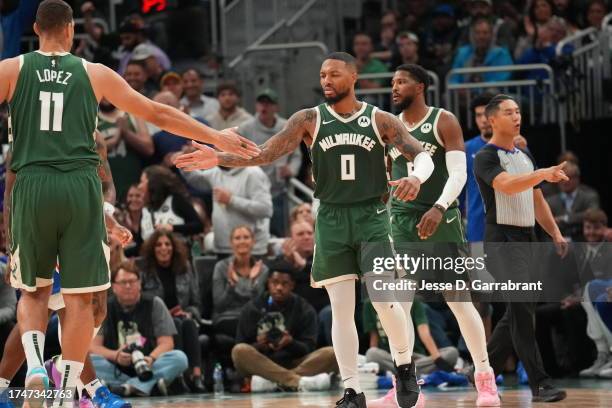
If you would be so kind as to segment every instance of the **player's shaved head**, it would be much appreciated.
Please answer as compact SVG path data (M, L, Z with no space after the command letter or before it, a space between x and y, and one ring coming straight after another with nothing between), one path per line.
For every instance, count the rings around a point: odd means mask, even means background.
M347 68L355 73L357 71L356 60L352 55L345 52L334 52L327 55L325 58L324 62L328 60L335 60L344 62Z
M59 30L72 23L73 21L73 11L69 4L62 0L44 0L39 6L37 10L35 22L41 32L54 32Z

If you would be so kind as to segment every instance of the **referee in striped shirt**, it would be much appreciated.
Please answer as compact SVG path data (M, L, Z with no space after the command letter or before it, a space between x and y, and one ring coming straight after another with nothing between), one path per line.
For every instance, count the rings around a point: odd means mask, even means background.
M560 232L548 205L539 187L545 181L556 183L568 179L563 170L564 163L553 167L536 170L535 161L529 153L514 147L513 140L520 133L521 117L519 106L511 96L497 95L486 106L485 113L493 129L493 135L489 143L483 147L475 157L474 171L485 206L486 219L485 236L485 251L489 245L487 263L488 269L498 281L512 280L519 281L529 281L533 276L533 259L535 254L529 243L536 241L534 227L536 220L552 238L561 257L567 253L567 244ZM567 397L565 392L554 387L545 371L535 337L535 301L517 302L507 302L506 312L495 328L488 344L489 359L494 370L500 374L508 357L514 350L524 365L529 379L533 402L550 402L559 401ZM510 300L506 292L504 300Z

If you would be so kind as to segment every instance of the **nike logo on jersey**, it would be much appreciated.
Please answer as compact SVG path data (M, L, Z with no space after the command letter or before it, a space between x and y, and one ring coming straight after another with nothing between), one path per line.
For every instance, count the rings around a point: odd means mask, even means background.
M454 217L450 219L448 219L447 218L446 223L449 224L454 221L457 217L457 216Z
M321 123L324 125L331 123L335 121L335 118L334 120L324 121Z
M388 209L385 208L377 210L377 214L381 214L387 210Z

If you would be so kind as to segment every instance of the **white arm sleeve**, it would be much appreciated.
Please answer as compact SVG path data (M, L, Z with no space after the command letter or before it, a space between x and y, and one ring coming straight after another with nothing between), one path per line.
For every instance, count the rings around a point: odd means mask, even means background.
M447 209L457 198L461 192L466 182L467 174L466 155L464 151L454 150L446 152L445 156L447 169L449 176L441 195L436 203Z
M433 172L434 168L434 164L431 158L429 153L425 152L421 152L415 157L413 161L414 167L413 171L410 175L414 176L419 179L421 183L426 182Z

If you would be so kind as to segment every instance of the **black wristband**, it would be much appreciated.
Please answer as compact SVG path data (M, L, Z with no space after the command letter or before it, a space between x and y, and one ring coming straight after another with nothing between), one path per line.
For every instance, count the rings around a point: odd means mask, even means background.
M443 215L446 211L446 207L445 209L442 205L436 203L436 204L433 205L433 208L435 208L441 212Z

